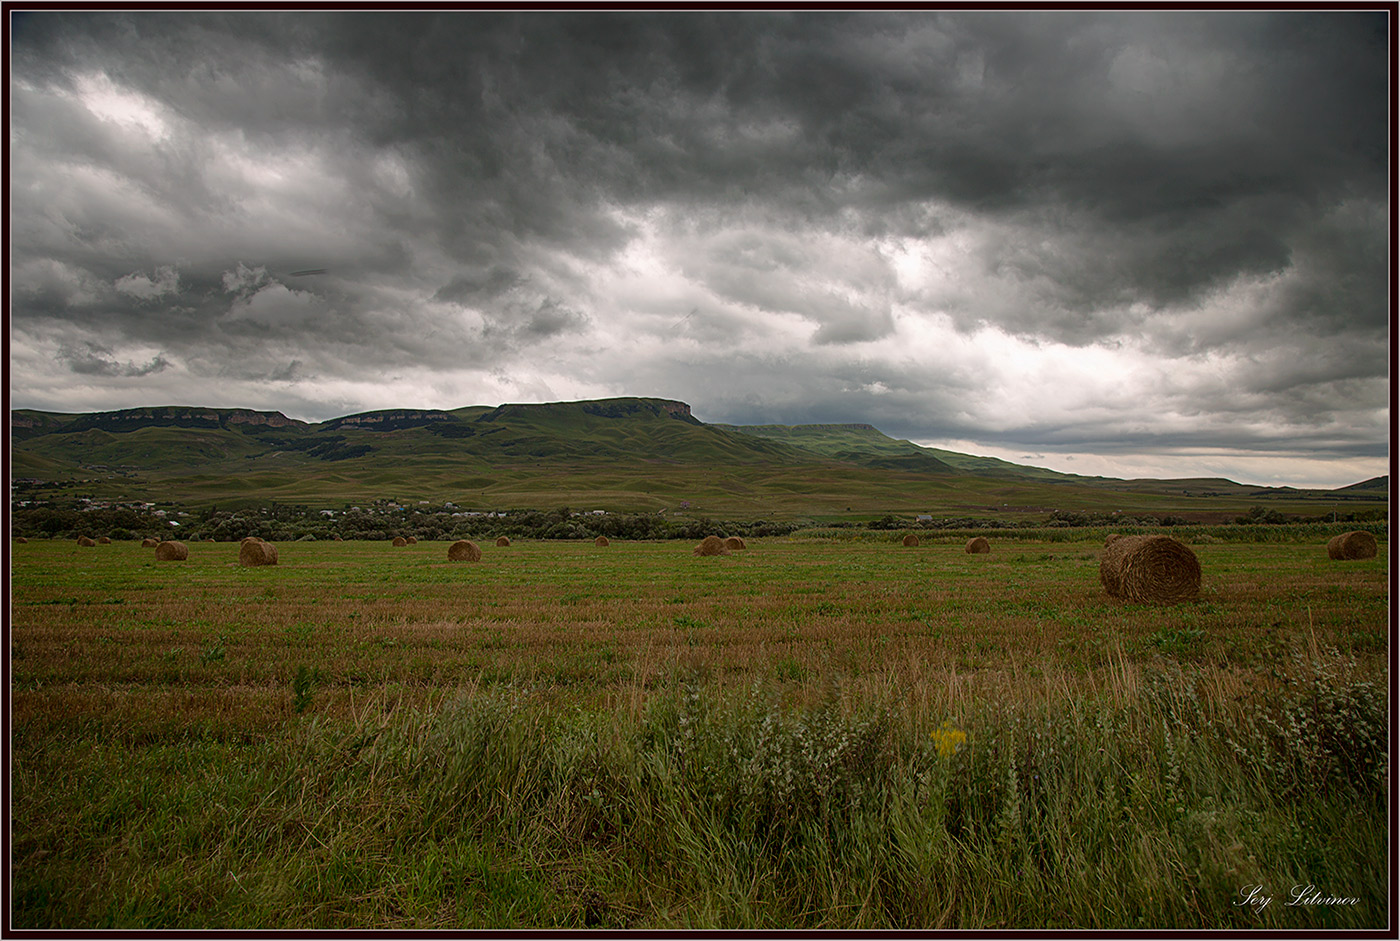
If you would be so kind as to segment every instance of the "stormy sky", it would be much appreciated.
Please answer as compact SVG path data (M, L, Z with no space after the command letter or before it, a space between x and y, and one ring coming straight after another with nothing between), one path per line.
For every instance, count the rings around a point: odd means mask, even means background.
M1389 448L1389 24L1385 12L1055 11L791 13L311 12L11 12L10 132L10 406L71 412L166 404L273 409L310 421L389 406L444 408L634 395L683 399L703 421L745 423L869 422L894 437L1078 473L1159 477L1224 476L1250 483L1337 487L1387 472Z

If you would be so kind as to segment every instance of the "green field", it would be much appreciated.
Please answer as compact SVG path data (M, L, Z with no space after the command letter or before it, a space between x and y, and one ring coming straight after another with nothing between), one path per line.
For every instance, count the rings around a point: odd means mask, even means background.
M473 563L446 562L446 543L284 543L277 567L240 568L236 543L191 543L188 562L161 562L135 544L12 543L12 919L14 928L1158 928L1381 929L1388 925L1388 545L1373 560L1329 561L1325 533L1279 528L1279 541L1227 541L1219 529L1181 529L1204 571L1200 600L1167 607L1114 602L1098 584L1101 531L995 541L989 555L965 554L965 535L935 536L907 549L896 532L853 531L757 540L726 557L696 558L686 542L516 542Z

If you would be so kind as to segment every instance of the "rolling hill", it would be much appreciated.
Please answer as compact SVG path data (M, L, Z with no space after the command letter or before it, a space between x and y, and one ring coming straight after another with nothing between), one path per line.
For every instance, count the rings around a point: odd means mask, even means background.
M18 490L37 498L58 493L115 501L165 502L191 506L277 501L331 507L378 500L445 502L484 508L585 506L624 511L684 511L747 516L860 517L889 512L1047 516L1057 510L1103 509L1223 519L1260 500L1282 500L1317 513L1330 504L1385 500L1389 480L1380 478L1337 491L1268 490L1223 480L1163 481L1083 477L927 447L888 437L869 424L740 426L700 422L684 402L628 397L588 401L467 407L450 410L399 408L352 414L317 423L301 422L274 411L173 406L78 414L17 410L11 413L11 473Z

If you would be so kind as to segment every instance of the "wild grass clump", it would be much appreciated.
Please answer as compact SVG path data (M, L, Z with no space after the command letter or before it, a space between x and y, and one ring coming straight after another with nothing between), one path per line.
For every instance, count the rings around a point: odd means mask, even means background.
M916 719L894 692L853 701L834 687L796 703L761 682L738 691L682 680L620 727L586 713L549 717L522 698L500 694L461 700L430 724L416 753L393 758L419 770L418 786L432 803L435 839L471 821L483 837L524 842L538 859L575 858L597 853L615 861L617 883L601 889L600 924L622 926L629 911L647 926L846 928L1264 927L1381 924L1385 916L1385 879L1364 862L1385 846L1385 694L1335 664L1300 669L1288 685L1239 709L1206 696L1200 676L1169 669L1148 677L1137 696L1086 700L961 703L957 715ZM1282 895L1305 870L1309 881L1341 886L1365 904L1303 913L1280 908L1254 913L1233 905L1241 884L1275 884ZM1339 785L1334 797L1308 781ZM622 873L646 873L639 886Z

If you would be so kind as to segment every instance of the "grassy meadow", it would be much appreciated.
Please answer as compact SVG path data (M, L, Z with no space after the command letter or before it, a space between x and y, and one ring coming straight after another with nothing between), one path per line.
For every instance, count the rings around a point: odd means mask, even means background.
M1329 561L1324 532L1259 543L1182 527L1204 570L1200 600L1179 606L1129 605L1108 598L1097 581L1102 532L997 538L985 556L964 553L965 534L923 535L920 547L901 547L899 532L844 531L755 540L727 557L699 558L682 542L485 542L480 563L447 562L447 543L284 542L276 567L240 568L237 543L191 543L188 562L162 562L133 542L83 548L67 541L11 544L12 927L17 928L1150 928L1385 929L1390 923L1387 543L1375 560Z

